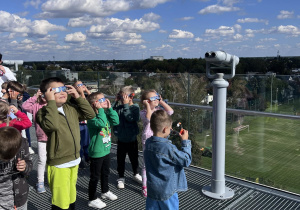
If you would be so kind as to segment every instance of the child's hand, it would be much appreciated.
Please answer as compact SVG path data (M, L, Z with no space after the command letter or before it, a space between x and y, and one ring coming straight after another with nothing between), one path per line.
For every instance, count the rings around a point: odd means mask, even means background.
M14 114L18 112L19 111L14 105L10 105L10 108L13 113Z
M127 97L129 96L124 94L123 97L123 101L122 99L123 104L128 104L130 99L131 98Z
M0 64L0 69L3 73L3 75L6 73L5 68L1 65Z
M94 108L98 109L101 108L102 108L101 103L99 101L95 101L93 104Z
M19 92L15 91L9 91L9 95L10 99L17 99L18 97Z
M148 106L149 104L148 100L143 100L143 105Z
M76 89L71 85L65 85L67 88L66 93L70 95L76 99L80 97L80 96Z
M22 159L18 158L17 167L16 165L17 170L21 172L24 171L25 171L26 167L26 163L25 160L20 160Z
M36 97L40 97L42 94L42 92L40 90L39 88L36 94Z
M111 103L109 99L106 99L107 104L107 108L111 108Z
M76 86L76 88L77 92L81 95L84 94L84 88L83 87L85 86L78 86L80 87Z
M44 95L46 100L46 101L55 100L55 91L52 90L52 87L49 87L45 93Z
M188 131L184 129L183 128L183 132L180 132L179 135L180 136L182 140L188 140Z

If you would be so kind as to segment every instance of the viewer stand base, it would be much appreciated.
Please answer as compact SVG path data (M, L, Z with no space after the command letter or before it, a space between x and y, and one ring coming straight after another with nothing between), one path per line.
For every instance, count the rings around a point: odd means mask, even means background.
M211 189L211 186L204 186L202 189L202 193L207 196L215 199L226 200L224 199L229 199L233 198L234 194L234 192L231 188L225 187L225 192L226 193L222 194L213 193Z

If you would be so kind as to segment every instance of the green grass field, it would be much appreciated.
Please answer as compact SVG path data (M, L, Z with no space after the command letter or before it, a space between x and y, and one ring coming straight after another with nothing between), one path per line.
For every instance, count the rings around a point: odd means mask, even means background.
M243 125L250 125L249 133L247 129L240 131L239 135L233 132L228 132L228 127L231 128L237 126L237 123L231 123L227 124L226 148L226 174L275 187L300 194L300 183L299 179L300 169L300 121L294 120L265 117L245 116L243 120ZM206 146L211 146L211 135L207 136L207 132L198 137L197 137L199 145ZM211 158L203 157L201 167L211 169Z

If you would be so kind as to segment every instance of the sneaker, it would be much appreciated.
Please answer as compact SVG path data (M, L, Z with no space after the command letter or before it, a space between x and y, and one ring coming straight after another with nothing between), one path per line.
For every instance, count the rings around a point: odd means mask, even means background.
M36 187L37 193L42 193L46 192L44 185L44 183L42 182L40 182L36 184Z
M142 189L142 194L144 198L147 198L147 186L143 186Z
M34 155L35 153L31 147L29 147L29 152L32 156L33 153Z
M117 188L120 189L124 189L125 188L124 184L125 186L125 179L123 178L119 178L117 181Z
M106 204L98 198L94 200L88 202L88 206L91 207L100 209L106 207Z
M106 199L113 200L111 201L118 199L116 198L118 197L111 192L109 191L105 193L102 193L101 197L102 199Z
M142 178L139 174L135 174L133 177L133 180L140 184L142 184Z

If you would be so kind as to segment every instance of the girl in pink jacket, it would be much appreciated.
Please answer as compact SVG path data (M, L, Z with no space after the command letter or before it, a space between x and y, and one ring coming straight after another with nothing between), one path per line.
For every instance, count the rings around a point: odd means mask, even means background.
M36 114L40 108L41 108L47 104L46 100L43 98L42 94L39 89L36 94L32 97L27 100L23 103L22 108L33 115L33 119L38 143L38 161L37 176L38 182L36 185L37 191L38 193L42 193L46 192L44 185L44 177L46 161L46 149L47 137L46 135L39 125L36 123L35 118Z

